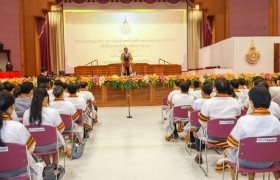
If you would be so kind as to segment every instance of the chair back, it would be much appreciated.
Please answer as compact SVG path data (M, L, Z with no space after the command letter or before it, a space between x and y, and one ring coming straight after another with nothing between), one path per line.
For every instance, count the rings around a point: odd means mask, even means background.
M162 100L162 106L168 106L167 102L168 100L168 98L167 97L163 97Z
M60 114L62 120L65 126L65 128L64 132L68 131L72 129L72 125L73 121L72 120L72 116L70 115L64 114Z
M81 124L83 121L83 110L81 109L77 109L78 115L79 113L79 118L75 121L77 124Z
M241 111L241 116L245 116L247 114L247 110L243 109Z
M262 137L255 137L245 138L240 140L239 151L239 159L256 162L270 162L279 161L280 159L280 136L264 136Z
M209 120L207 124L207 135L212 137L224 139L228 139L227 138L232 130L236 124L237 123L237 119L233 118L229 119L217 119Z
M42 125L38 126L34 125L28 125L30 126L26 126L26 127L31 135L32 135L36 142L36 146L44 146L52 144L57 143L57 132L56 127L47 125Z
M174 118L178 118L187 119L188 118L188 114L190 106L186 105L181 105L183 106L177 106L173 107L173 116Z
M0 147L0 179L3 178L11 178L27 172L28 161L27 158L26 146L21 144L13 143L5 143L5 147ZM10 173L7 172L9 171Z
M190 113L190 122L192 126L201 126L201 124L199 122L199 112L201 111L194 111Z

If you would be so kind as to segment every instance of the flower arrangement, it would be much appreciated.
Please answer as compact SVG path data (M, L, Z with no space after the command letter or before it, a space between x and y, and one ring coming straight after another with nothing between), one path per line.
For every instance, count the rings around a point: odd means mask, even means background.
M173 75L154 74L152 75L139 75L131 77L114 75L110 76L100 76L94 75L96 76L68 77L69 76L61 77L56 77L66 83L71 83L88 82L90 89L94 86L100 86L100 87L104 85L110 87L114 89L130 89L139 88L143 86L156 85L162 85L173 86L176 80L180 80L185 81L190 80L192 83L195 79L201 82L209 81L214 84L215 79L219 77L223 77L229 80L236 78L244 78L248 84L252 84L254 76L260 76L267 80L272 81L276 81L280 77L280 73L262 73L258 74L250 73L240 73L238 74L228 73L226 74L209 74L199 75L195 74ZM23 78L1 79L0 78L0 82L3 83L7 81L15 85L19 85L20 84L27 81L32 82L36 87L37 83L37 77L27 77L29 78L21 77Z

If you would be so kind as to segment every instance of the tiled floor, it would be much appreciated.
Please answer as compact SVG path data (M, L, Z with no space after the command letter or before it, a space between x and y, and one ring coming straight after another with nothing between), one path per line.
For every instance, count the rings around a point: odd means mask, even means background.
M220 156L214 152L210 152L209 159L209 176L206 177L194 161L195 154L191 156L184 150L184 140L177 140L173 142L166 142L164 139L164 130L161 121L161 107L132 107L132 111L133 119L127 119L127 108L100 108L98 113L100 121L94 128L94 131L91 136L86 145L86 149L82 158L78 160L66 161L66 173L63 179L70 180L135 180L192 180L196 179L201 180L213 180L222 179L222 174L214 172L214 166L216 161ZM226 171L225 179L230 179L230 174ZM247 179L245 176L239 179ZM255 179L262 179L260 176Z

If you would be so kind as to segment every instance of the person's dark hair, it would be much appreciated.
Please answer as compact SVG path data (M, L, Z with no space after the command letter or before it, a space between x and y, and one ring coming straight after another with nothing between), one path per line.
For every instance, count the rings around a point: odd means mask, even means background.
M81 82L80 84L81 88L86 88L88 85L88 83L86 82Z
M30 92L34 87L32 83L30 82L25 82L20 85L21 94L29 94Z
M256 86L261 82L265 80L258 78L260 79L255 79L257 80L253 81L254 82L254 86Z
M0 113L1 111L0 116L0 131L3 126L3 112L6 112L10 106L12 106L15 102L15 98L10 93L6 92L0 92ZM5 146L5 145L1 139L1 132L0 134L0 146Z
M186 80L186 82L189 86L189 88L192 84L190 80L188 80L190 79Z
M176 80L175 80L174 84L175 82L175 86L179 87L181 82L182 81L178 79Z
M271 96L267 88L263 87L253 87L249 92L249 98L253 103L255 108L269 108L271 101Z
M236 79L232 79L230 82L231 86L235 89L238 89L239 85L239 81Z
M4 87L2 83L0 83L0 91L1 93L4 89Z
M238 81L240 85L245 86L246 84L246 80L243 78L239 78Z
M67 88L67 83L63 83L62 86L64 90Z
M0 111L4 112L8 111L6 110L15 103L15 99L13 95L7 92L0 92Z
M3 114L0 110L0 133L3 126L3 115L2 117ZM6 146L5 145L1 138L1 132L0 135L0 147Z
M55 80L54 83L55 86L62 86L63 84L64 83L60 80Z
M264 80L264 78L260 76L257 76L253 77L253 82L259 79L262 80Z
M19 87L16 87L13 92L14 97L17 98L21 93L21 91Z
M42 88L35 88L34 91L32 100L30 110L30 114L29 121L31 125L41 125L42 121L42 104L45 97L49 97L49 96L46 89Z
M39 88L47 89L48 87L48 83L40 83L38 87Z
M189 90L189 84L186 82L181 82L180 84L180 88L183 93L187 93Z
M224 94L228 94L230 91L230 85L229 81L222 77L221 78L217 78L214 83L214 85L217 91L217 93Z
M256 87L263 87L269 90L269 86L267 82L265 81L260 81L257 85Z
M62 93L63 95L64 90L62 86L56 86L53 90L53 95L57 98L61 97Z
M234 98L238 98L235 93L234 88L231 86L229 90L228 95L229 95Z
M45 73L44 72L48 71L47 68L43 67L42 69L41 67L41 73Z
M209 84L204 84L202 87L202 92L203 90L204 94L209 95L212 93L213 89L213 87Z
M8 82L4 82L3 85L4 85L4 89L9 92L11 92L15 87L12 83Z
M78 89L78 85L74 83L70 83L72 84L68 84L67 89L70 94L76 94L76 93Z
M198 80L194 80L192 84L193 86L193 88L199 88L200 84Z

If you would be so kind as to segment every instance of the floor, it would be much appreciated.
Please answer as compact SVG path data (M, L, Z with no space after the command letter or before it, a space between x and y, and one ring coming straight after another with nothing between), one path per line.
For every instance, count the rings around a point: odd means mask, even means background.
M217 159L221 156L212 151L209 154L209 175L207 178L197 165L194 160L195 155L190 156L185 150L184 145L184 141L180 139L172 142L166 142L164 139L164 132L163 125L161 121L161 107L132 107L131 112L134 119L127 119L128 108L120 107L122 108L99 108L99 118L100 122L95 126L86 145L84 155L78 160L66 160L66 173L63 178L67 180L122 180L192 180L196 179L203 180L213 180L222 179L222 174L214 172L214 166ZM226 171L225 179L230 179L230 174ZM239 179L247 179L245 176ZM260 176L255 179L262 179Z

